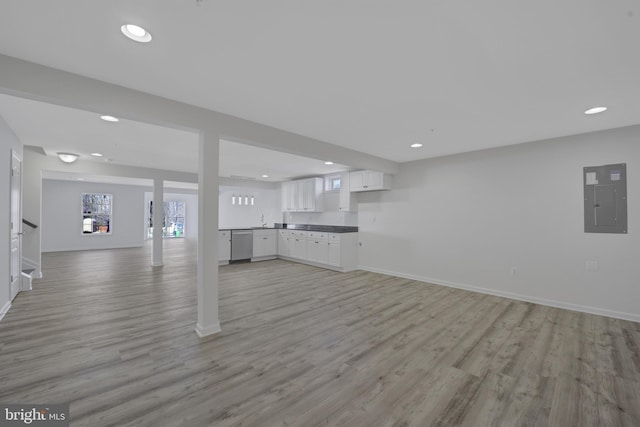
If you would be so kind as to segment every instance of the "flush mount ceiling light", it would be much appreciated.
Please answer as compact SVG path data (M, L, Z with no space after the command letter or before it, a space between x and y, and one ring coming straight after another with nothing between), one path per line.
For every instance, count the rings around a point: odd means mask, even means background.
M332 165L335 163L331 161L325 161L324 164L327 165Z
M121 26L121 30L124 35L130 39L137 42L146 43L151 41L152 37L150 33L146 30L138 25L130 24L126 24Z
M119 119L113 116L107 115L104 115L100 116L100 118L105 121L112 122L118 122L119 120Z
M93 156L96 157L103 157L103 154L102 153L94 152L90 154Z
M584 112L584 114L589 115L601 113L607 110L607 107L602 107L595 107L588 109Z
M423 144L419 143L414 143L409 146L412 148L419 148L423 146Z
M76 161L78 159L79 155L71 153L62 152L58 152L57 154L60 160L65 163L72 163Z

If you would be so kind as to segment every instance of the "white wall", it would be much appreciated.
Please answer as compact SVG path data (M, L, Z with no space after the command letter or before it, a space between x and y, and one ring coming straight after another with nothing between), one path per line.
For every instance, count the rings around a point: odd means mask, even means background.
M640 126L630 127L402 164L391 191L359 194L360 264L362 268L448 285L474 289L520 299L640 321L640 196ZM582 167L626 162L628 173L628 235L584 233ZM587 260L598 261L599 272L587 272L584 265Z
M261 226L261 218L264 214L264 220L270 227L276 222L281 222L281 198L279 186L274 184L269 188L251 186L247 184L239 186L221 185L219 189L219 228L222 229L228 228ZM253 195L256 203L252 206L240 205L232 205L231 201L233 194L251 197Z
M0 115L0 320L9 308L10 303L9 299L10 295L9 289L10 285L10 220L11 216L10 207L10 182L11 160L11 150L16 151L22 158L22 145L16 136Z
M52 180L42 180L42 252L136 247L143 246L144 210L144 187L109 184L88 183ZM109 193L113 195L112 213L113 217L111 235L98 235L82 234L81 193Z
M198 200L197 191L192 191L181 193L175 193L170 190L164 190L169 191L163 194L163 202L174 201L181 201L185 203L185 233L183 237L185 238L197 240L198 234ZM145 215L145 221L146 218L149 201L153 200L153 191L149 192L145 192L145 199L144 203ZM145 227L143 231L144 237L147 240L147 228L145 223Z

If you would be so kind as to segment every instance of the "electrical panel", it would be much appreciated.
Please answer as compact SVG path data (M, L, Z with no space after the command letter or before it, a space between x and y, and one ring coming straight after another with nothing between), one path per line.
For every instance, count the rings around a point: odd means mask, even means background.
M614 164L594 167L585 167L583 171L584 189L584 220L585 232L594 233L627 233L627 213L626 164Z

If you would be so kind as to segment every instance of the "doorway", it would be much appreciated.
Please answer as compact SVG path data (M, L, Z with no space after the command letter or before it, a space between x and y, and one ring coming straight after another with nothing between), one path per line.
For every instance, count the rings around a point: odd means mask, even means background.
M21 289L21 263L22 253L21 240L22 234L21 227L22 223L21 216L21 191L22 187L21 164L21 159L16 152L12 150L11 165L10 190L11 233L10 251L11 255L10 268L10 301L12 301Z

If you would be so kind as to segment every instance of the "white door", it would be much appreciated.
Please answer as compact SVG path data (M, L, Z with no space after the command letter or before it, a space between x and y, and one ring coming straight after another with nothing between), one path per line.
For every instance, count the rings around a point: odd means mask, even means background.
M11 213L11 237L10 248L11 252L10 269L10 300L13 300L20 290L21 278L21 260L22 256L21 249L21 227L22 223L21 214L21 160L16 153L12 151L11 176L10 180L11 184L10 209Z

